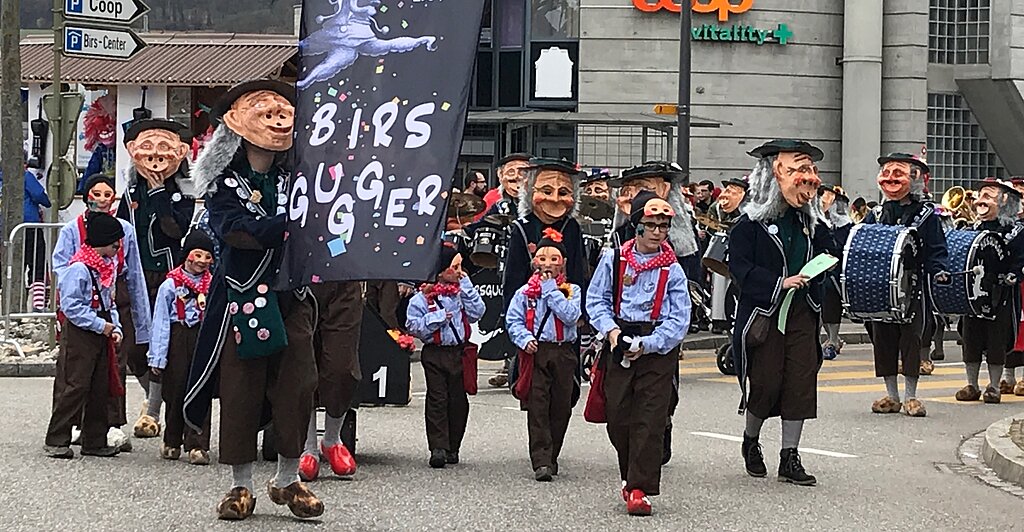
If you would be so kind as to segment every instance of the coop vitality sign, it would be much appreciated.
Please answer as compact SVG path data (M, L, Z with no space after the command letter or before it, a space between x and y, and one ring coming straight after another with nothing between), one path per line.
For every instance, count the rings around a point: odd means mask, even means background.
M786 24L780 24L774 29L767 29L741 24L734 24L727 26L719 24L703 24L691 27L692 41L710 41L753 44L759 45L770 44L787 45L794 35ZM697 13L704 14L717 13L720 24L728 22L730 15L745 13L753 7L754 0L727 0L694 0L692 10ZM683 5L675 0L632 0L635 8L644 12L666 11L680 13Z

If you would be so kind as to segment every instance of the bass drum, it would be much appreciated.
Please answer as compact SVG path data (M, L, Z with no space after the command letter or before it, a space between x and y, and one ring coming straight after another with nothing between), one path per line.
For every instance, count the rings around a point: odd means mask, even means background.
M941 314L990 318L994 317L997 302L994 297L994 293L1001 292L998 282L999 265L1005 258L1003 239L998 233L987 231L953 230L946 234L951 269L955 272L968 272L953 276L952 282L945 286L936 284L933 279L930 286L932 301L937 312Z
M727 232L718 232L713 235L709 242L707 250L702 259L702 264L705 268L726 278L730 277L728 266L728 252L729 238Z
M921 285L917 275L918 254L921 246L918 234L914 228L879 224L860 224L853 228L846 245L841 276L841 284L843 301L852 318L867 321L878 321L894 323L909 323L913 316L913 302L920 293Z

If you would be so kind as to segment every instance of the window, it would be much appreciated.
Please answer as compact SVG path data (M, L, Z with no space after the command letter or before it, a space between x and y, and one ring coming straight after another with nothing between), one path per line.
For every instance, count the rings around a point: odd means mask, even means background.
M178 122L191 128L193 111L192 100L192 87L168 87L167 92L167 111L166 116L171 120Z
M952 186L972 187L975 182L986 177L1004 177L1005 170L990 146L983 132L960 94L932 93L928 95L927 159L932 172L930 187L934 197L940 197L945 190Z
M930 0L929 25L929 62L941 64L984 64L989 62L990 0Z
M575 39L579 37L579 0L532 0L531 15L531 35L533 40L570 39Z

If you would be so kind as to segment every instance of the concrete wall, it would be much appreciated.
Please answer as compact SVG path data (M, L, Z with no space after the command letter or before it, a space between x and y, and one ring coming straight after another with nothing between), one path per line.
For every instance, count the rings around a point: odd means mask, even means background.
M883 4L884 12L882 90L882 153L899 152L918 154L925 145L927 138L927 125L929 0L886 0ZM876 175L863 176L843 176L854 180L869 179L873 184Z
M750 12L732 15L727 23L719 23L715 15L694 14L694 24L747 25L770 30L784 22L795 35L787 45L693 41L693 114L733 123L719 129L694 129L691 143L693 178L719 180L746 174L754 163L746 153L764 141L779 137L796 137L815 143L827 153L821 165L824 180L838 182L840 166L842 71L837 62L843 51L843 0L757 0ZM580 86L579 111L651 111L654 104L675 102L677 97L679 17L666 11L647 13L636 10L630 0L581 0Z

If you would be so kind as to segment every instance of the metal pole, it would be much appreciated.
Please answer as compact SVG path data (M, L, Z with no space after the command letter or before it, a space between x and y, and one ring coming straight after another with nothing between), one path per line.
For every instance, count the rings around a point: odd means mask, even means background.
M0 147L0 159L2 159L3 185L2 189L3 203L4 245L10 248L4 256L10 260L5 261L5 275L11 283L4 287L6 293L24 294L22 260L22 252L12 246L11 235L15 227L23 221L24 177L25 173L23 149L22 122L20 40L20 0L2 0L0 18L0 29L2 33L0 48L2 87L0 91L0 126L3 132ZM4 306L0 311L6 315L14 310Z
M61 62L63 47L63 33L64 17L62 0L53 0L53 43L54 61L52 81L52 89L53 99L58 104L53 107L57 110L57 117L48 117L51 122L51 138L54 139L51 154L52 159L51 170L59 169L59 161L62 150L57 139L63 138L60 117L62 107L61 102ZM62 176L58 175L55 182L54 177L47 174L48 192L52 200L56 200L58 196L57 192ZM58 222L58 210L56 206L50 209L50 222Z
M678 136L676 161L683 170L685 184L690 182L690 131L691 55L692 2L697 0L691 0L691 2L686 2L681 10L680 23L679 81L678 86Z

